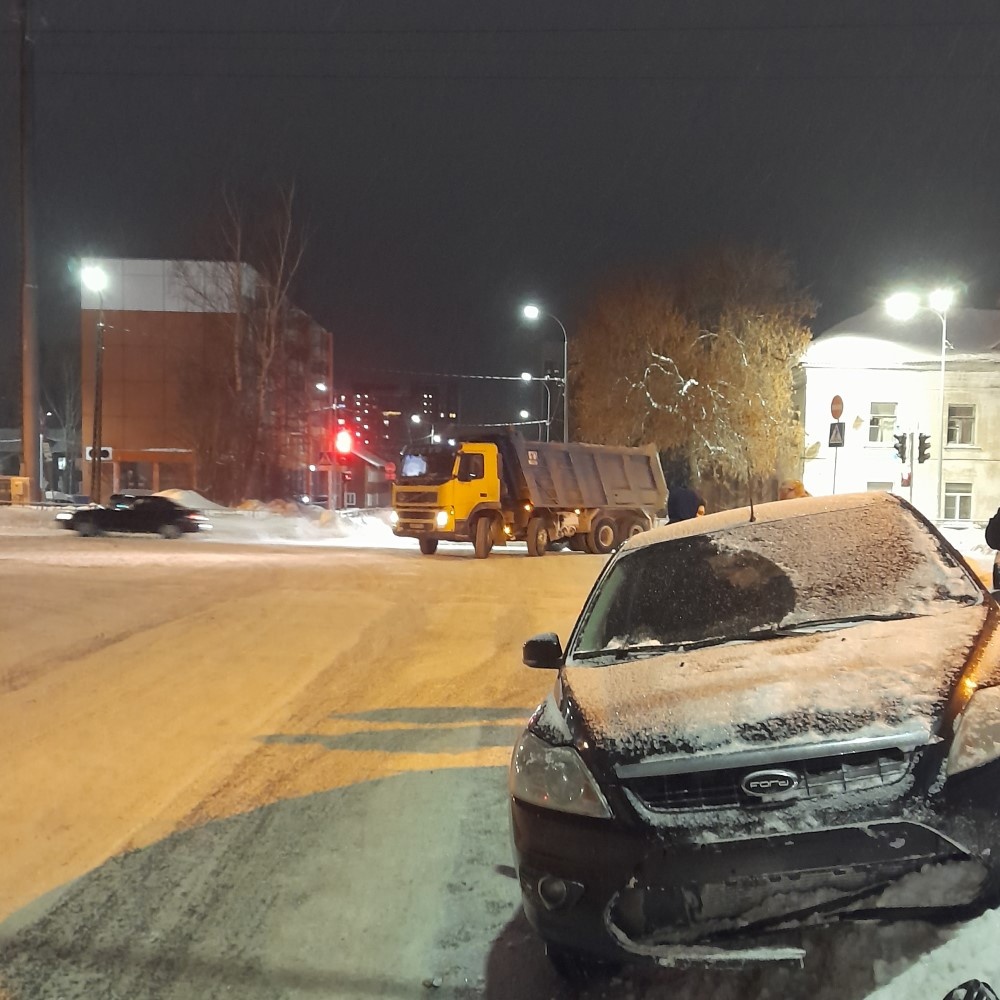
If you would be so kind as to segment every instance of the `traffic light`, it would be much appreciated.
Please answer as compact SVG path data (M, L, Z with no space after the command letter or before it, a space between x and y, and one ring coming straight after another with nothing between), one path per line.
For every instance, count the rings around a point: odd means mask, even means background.
M901 462L905 463L907 455L907 444L908 434L903 433L894 435L895 444L894 448L897 455Z
M336 435L334 447L338 465L346 465L353 450L354 441L351 433L345 429L341 429Z
M930 456L930 434L919 433L918 462L922 464L928 460Z

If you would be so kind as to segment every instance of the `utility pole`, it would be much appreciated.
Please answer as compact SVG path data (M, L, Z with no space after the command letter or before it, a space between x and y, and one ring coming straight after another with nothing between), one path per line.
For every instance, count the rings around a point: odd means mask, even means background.
M22 353L22 420L21 441L24 471L29 480L30 500L36 502L41 499L41 475L39 442L41 431L38 382L38 351L36 321L36 293L31 181L31 156L33 109L33 71L32 44L30 39L27 0L18 0L17 11L19 31L19 197L20 247L20 318Z

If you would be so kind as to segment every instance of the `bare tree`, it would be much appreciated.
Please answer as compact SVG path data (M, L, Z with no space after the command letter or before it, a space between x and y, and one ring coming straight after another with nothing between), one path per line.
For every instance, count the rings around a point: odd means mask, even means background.
M216 496L231 501L274 486L286 443L280 432L287 404L282 391L286 382L282 373L293 315L290 293L303 259L305 241L295 219L295 190L292 186L245 209L233 191L225 190L217 240L224 260L181 265L178 278L196 303L225 317L225 349L213 348L211 363L189 373L184 391L190 433L199 458L202 479L210 480Z
M79 367L70 356L63 355L58 366L58 373L52 386L47 382L43 387L43 399L46 410L50 411L62 430L65 451L66 467L63 475L54 477L68 493L76 492L76 466L82 447L81 420L81 388ZM54 488L54 484L50 484L49 489Z
M681 459L693 472L738 483L773 477L796 450L799 431L792 414L792 369L811 338L806 322L814 314L814 303L794 284L792 268L784 256L756 248L717 247L668 272L629 278L611 285L597 296L577 341L574 394L580 430L587 439L634 444L652 442Z

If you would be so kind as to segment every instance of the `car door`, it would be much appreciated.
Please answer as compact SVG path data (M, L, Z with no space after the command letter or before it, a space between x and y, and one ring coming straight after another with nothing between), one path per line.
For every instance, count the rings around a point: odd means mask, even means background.
M163 523L169 519L169 513L163 510L163 503L158 498L148 497L139 497L135 502L131 511L130 526L129 530L135 532L156 532Z

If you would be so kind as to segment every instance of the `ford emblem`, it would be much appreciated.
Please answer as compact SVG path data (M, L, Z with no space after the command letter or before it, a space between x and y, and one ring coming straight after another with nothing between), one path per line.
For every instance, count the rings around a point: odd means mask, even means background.
M740 786L744 793L760 799L786 797L797 789L799 785L799 776L794 772L783 769L766 769L747 773L740 782Z

